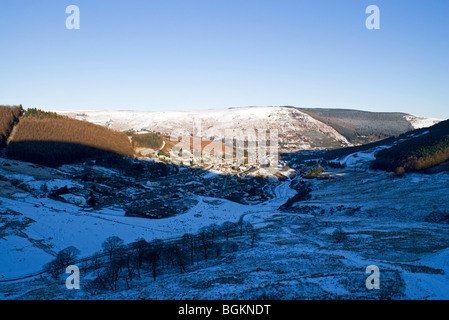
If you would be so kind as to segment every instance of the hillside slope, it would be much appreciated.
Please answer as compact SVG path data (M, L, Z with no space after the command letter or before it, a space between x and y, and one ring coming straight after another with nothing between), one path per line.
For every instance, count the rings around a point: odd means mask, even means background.
M430 126L441 121L440 119L425 118L404 113L392 112L370 112L357 110L341 109L305 108L303 111L318 120L322 121L335 129L354 144L361 144L373 142L393 136L397 136L411 130Z
M15 127L14 135L9 142L6 153L8 157L49 166L57 166L63 164L85 159L92 157L109 154L117 154L125 156L133 156L134 152L133 148L127 136L123 133L118 132L90 123L73 119L55 118L42 118L44 119L26 117L20 120Z
M138 131L158 132L164 135L186 136L193 135L216 141L227 137L226 130L234 130L237 139L240 132L247 130L264 130L277 129L279 134L279 148L281 152L291 152L303 150L326 149L332 149L370 142L409 131L419 122L416 117L401 113L388 114L361 112L353 112L324 109L302 109L294 107L244 107L214 110L152 112L140 111L56 111L59 113L76 119L83 120L102 125L118 131L126 131L131 130ZM372 116L380 119L373 122Z
M87 111L71 112L57 111L59 113L81 120L103 125L118 131L124 131L129 130L158 132L164 135L184 136L199 135L206 139L218 141L225 138L229 138L227 130L234 131L234 138L243 139L242 132L246 134L250 130L278 130L280 150L298 150L320 148L334 148L350 145L345 137L332 128L315 119L295 108L277 107L249 107L247 108L233 108L221 110L187 111L164 112L124 111Z
M68 165L55 169L0 158L0 226L2 239L0 246L0 299L144 299L167 300L230 299L234 300L285 299L447 299L449 295L449 218L447 207L449 172L427 175L412 173L400 178L382 171L368 170L375 149L359 152L342 159L348 166L327 172L334 178L308 180L311 198L295 202L285 209L282 205L294 197L302 180L300 175L281 181L262 179L272 196L262 202L240 203L228 200L222 191L226 177L198 170L184 169L159 179L147 176L153 170L140 173L137 180L120 171L87 164ZM100 275L110 275L109 258L97 259L100 254L106 257L101 245L110 237L118 237L128 245L144 240L151 245L164 243L163 259L145 261L137 273L134 262L117 275L115 288L94 280ZM42 268L68 246L75 246L80 252L77 263L81 272L81 290L68 290L65 285L67 276L64 269L56 279ZM129 216L125 207L142 202L155 203L164 196L164 210L169 211L165 205L181 202L188 209L165 218L155 219ZM381 290L367 290L365 268L374 264L381 269ZM194 240L193 250L188 246L171 247L173 239ZM257 236L255 243L245 229L239 226L253 225ZM138 247L126 246L125 256L135 257ZM223 232L225 226L235 226L228 240ZM93 193L98 204L92 207L86 202ZM63 190L57 198L53 194ZM255 190L266 189L259 185Z
M426 129L423 129L416 133L411 135L411 138L400 142L388 149L381 150L376 154L376 158L372 166L375 169L380 169L388 171L394 171L398 173L418 171L430 168L443 163L449 159L449 119Z

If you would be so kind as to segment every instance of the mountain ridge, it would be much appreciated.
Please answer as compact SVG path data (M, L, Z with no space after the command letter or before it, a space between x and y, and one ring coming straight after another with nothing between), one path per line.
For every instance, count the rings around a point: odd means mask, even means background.
M199 135L203 138L211 140L222 140L226 138L226 130L232 130L238 133L247 130L278 130L279 136L279 151L284 152L291 152L305 150L332 149L378 141L392 136L396 136L414 129L430 126L443 120L422 117L400 112L373 112L350 109L304 108L289 106L274 106L262 107L253 106L249 107L235 107L223 109L217 109L186 111L134 111L130 110L114 111L76 110L53 110L58 113L69 117L102 125L118 131L151 132L157 132L169 136L192 136ZM193 127L200 125L200 130Z

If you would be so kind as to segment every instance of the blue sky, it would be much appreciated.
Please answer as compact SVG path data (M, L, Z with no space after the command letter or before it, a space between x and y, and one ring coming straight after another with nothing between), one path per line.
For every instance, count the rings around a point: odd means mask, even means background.
M0 5L0 104L21 104L25 107L56 109L88 109L181 110L252 106L289 105L301 107L328 107L358 109L372 111L398 111L431 117L449 118L449 0L392 1L378 0L169 0L147 1L53 0L1 0ZM373 4L380 8L380 30L369 30L365 27L366 7ZM65 25L67 6L73 4L80 8L80 30L68 30Z

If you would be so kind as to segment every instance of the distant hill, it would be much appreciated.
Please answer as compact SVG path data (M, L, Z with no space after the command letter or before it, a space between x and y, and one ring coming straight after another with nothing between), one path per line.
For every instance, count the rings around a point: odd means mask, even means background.
M60 114L76 119L88 121L97 124L119 131L154 132L167 136L200 136L205 139L222 142L227 136L226 131L233 130L237 133L249 130L268 130L277 129L279 136L279 152L292 152L306 150L336 149L378 141L385 138L398 135L421 126L431 125L440 120L419 117L403 113L381 113L352 110L332 109L308 109L284 106L286 107L249 107L209 110L185 111L56 111ZM201 131L194 130L194 124L201 125Z
M358 145L378 141L390 137L399 135L414 129L432 125L440 121L437 119L432 119L414 116L405 113L391 112L370 112L357 110L341 109L309 108L300 109L314 118L327 124L332 127L345 137L353 144Z
M409 139L400 142L388 149L381 150L376 154L376 158L372 165L372 169L380 169L388 171L393 171L397 173L411 172L424 170L441 164L449 160L449 119L426 129L422 129L408 134Z

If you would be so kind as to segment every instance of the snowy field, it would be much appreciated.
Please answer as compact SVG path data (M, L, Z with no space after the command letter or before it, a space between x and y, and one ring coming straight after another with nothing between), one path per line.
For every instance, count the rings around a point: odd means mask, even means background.
M402 179L383 172L368 170L368 163L372 158L372 151L352 155L340 160L348 167L333 171L334 179L310 180L312 186L311 199L296 203L288 210L279 210L279 206L295 194L288 180L278 185L274 199L255 205L244 205L227 200L196 195L191 196L198 203L185 213L158 220L127 217L124 211L110 207L97 211L87 208L46 198L39 198L28 192L4 193L0 198L0 299L280 299L449 299L449 225L445 222L431 222L429 217L447 214L447 204L449 200L449 172L431 175L407 174ZM58 251L72 245L80 250L80 257L87 257L101 250L101 245L110 235L116 235L127 243L143 238L148 241L155 239L169 239L196 232L202 227L229 221L236 222L242 217L259 230L260 238L255 247L222 255L218 258L202 263L201 267L182 274L166 272L156 281L149 275L133 285L132 289L105 293L92 297L81 291L68 291L62 283L39 277L24 278L42 271L44 264L52 260ZM44 181L49 188L78 183L63 173L56 180L45 176L10 173L4 169L0 174L6 177L17 179L35 189L41 188ZM380 268L380 290L367 290L365 268L374 264ZM204 178L209 179L217 173L208 173ZM18 278L23 280L5 281Z

